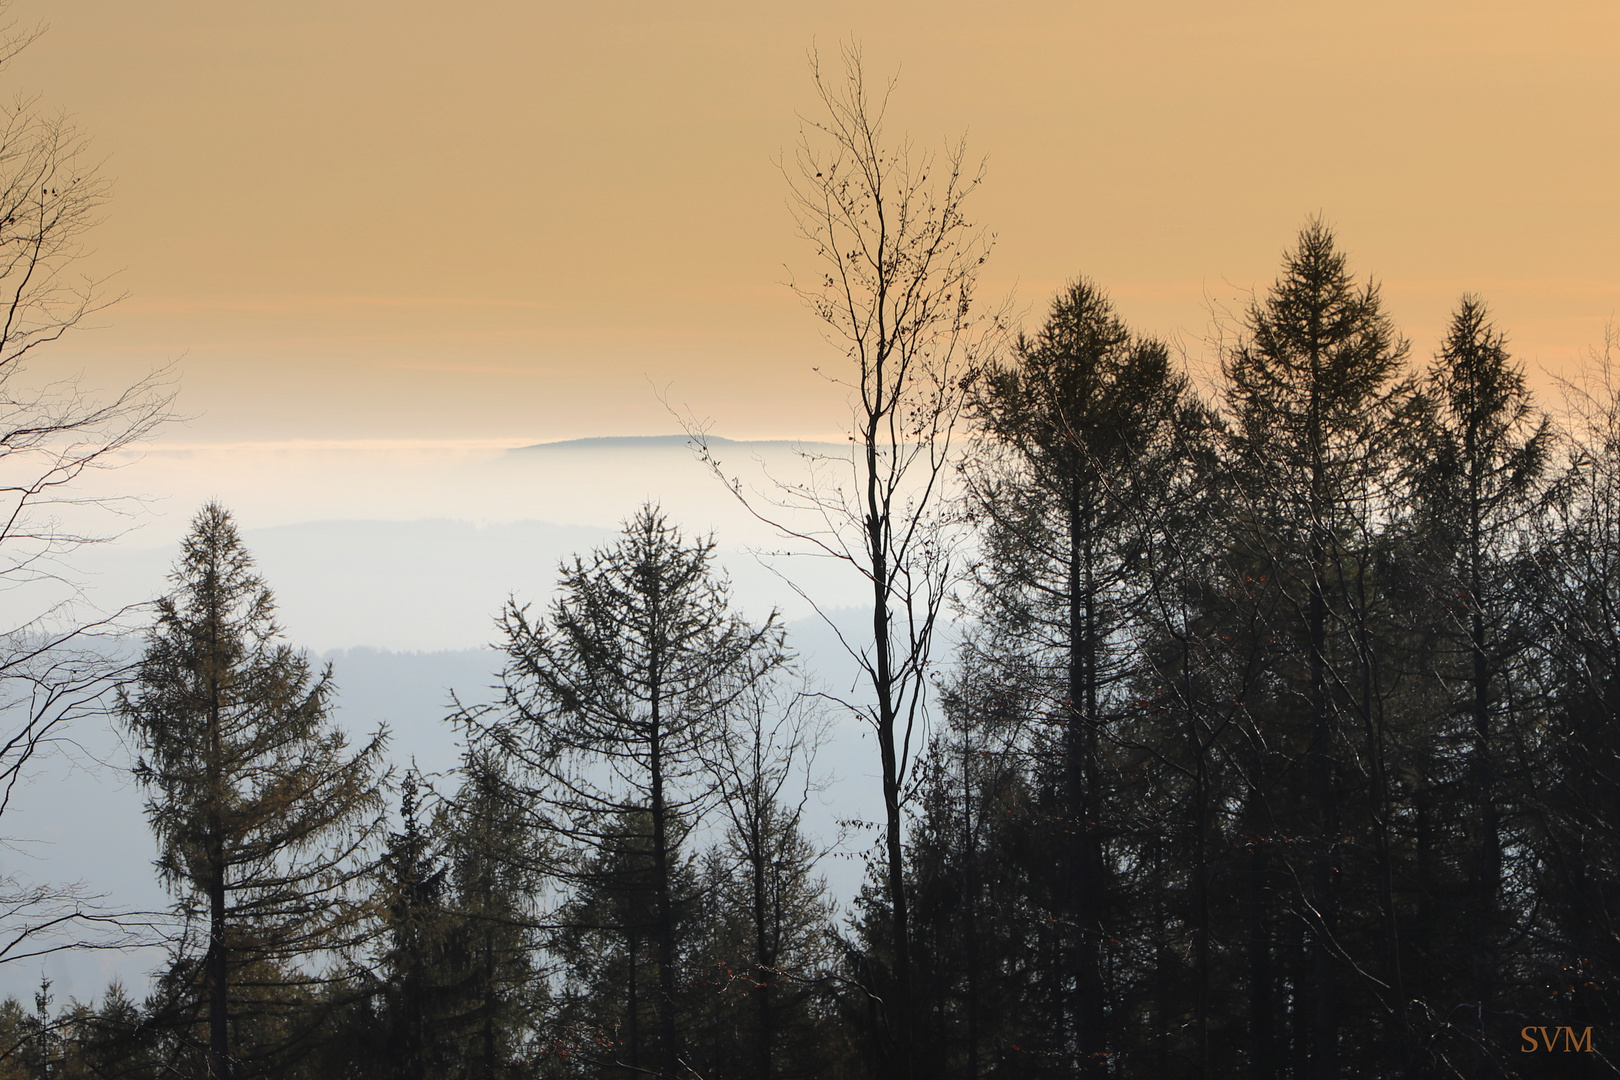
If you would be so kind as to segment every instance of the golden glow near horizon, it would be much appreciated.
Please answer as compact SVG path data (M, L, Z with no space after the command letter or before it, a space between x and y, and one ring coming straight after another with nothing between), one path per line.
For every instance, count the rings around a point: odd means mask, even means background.
M781 280L809 254L793 236L777 161L815 105L804 56L813 43L831 60L843 39L860 40L871 75L900 71L889 126L931 147L961 132L990 165L972 212L998 239L982 292L1015 294L1032 322L1065 278L1094 276L1137 329L1178 338L1193 360L1209 361L1212 314L1269 283L1301 223L1318 212L1333 225L1356 270L1381 279L1390 311L1425 361L1460 292L1481 292L1531 370L1570 371L1620 307L1620 8L1610 0L1530 6L1517 3L973 4L483 4L15 0L10 17L50 27L4 74L9 86L73 114L117 183L89 265L129 297L52 354L109 385L155 363L178 359L190 440L477 437L529 440L672 430L660 393L736 437L819 436L838 429L841 396L809 372L834 354Z

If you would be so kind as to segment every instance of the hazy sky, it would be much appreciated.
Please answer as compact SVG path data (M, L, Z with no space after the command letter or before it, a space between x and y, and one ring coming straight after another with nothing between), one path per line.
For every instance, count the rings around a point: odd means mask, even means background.
M156 495L157 523L84 564L135 598L160 590L167 552L136 549L174 539L204 497L223 497L260 544L293 640L327 645L476 646L506 591L539 598L554 577L555 544L583 544L654 496L694 532L718 527L723 546L754 542L717 486L670 459L581 462L502 455L518 442L671 431L654 386L737 438L830 436L847 414L810 368L836 358L782 280L811 265L793 232L777 162L816 105L805 54L859 40L872 76L900 73L889 122L927 148L963 133L989 170L971 213L998 237L982 294L1015 294L1033 322L1066 278L1094 276L1138 329L1178 338L1193 361L1209 362L1212 313L1269 284L1301 224L1318 212L1334 226L1357 271L1380 276L1391 312L1425 358L1462 291L1482 292L1532 370L1570 371L1620 306L1620 3L1556 2L920 3L424 3L406 0L13 0L11 18L50 29L0 75L6 89L73 115L116 185L87 268L129 295L88 329L39 353L37 370L121 386L154 365L177 360L186 424L168 428L156 451L103 481ZM563 529L411 526L358 549L335 529L296 526L319 518L547 519ZM130 870L121 879L91 844L29 872L85 875L124 899L152 888L139 842L118 834ZM74 836L59 782L49 775L7 819L18 836ZM108 973L53 968L61 993L94 993ZM432 603L382 602L386 571ZM770 598L760 569L734 566L748 599ZM140 834L135 793L125 792L124 833Z
M931 147L960 132L990 163L973 215L998 237L984 293L1016 292L1033 320L1066 277L1095 276L1132 322L1207 358L1211 302L1228 304L1273 279L1281 252L1310 214L1325 215L1359 270L1383 279L1389 308L1425 357L1460 292L1481 291L1527 362L1562 370L1597 342L1620 303L1620 4L1591 2L1289 3L499 3L15 0L12 17L50 29L3 74L7 85L74 114L117 183L93 260L129 297L55 355L111 382L122 372L179 358L191 439L386 437L537 439L670 430L654 384L737 437L829 434L840 424L838 400L807 369L833 355L781 280L808 255L793 236L776 161L815 106L805 51L859 39L872 74L899 72L890 125Z

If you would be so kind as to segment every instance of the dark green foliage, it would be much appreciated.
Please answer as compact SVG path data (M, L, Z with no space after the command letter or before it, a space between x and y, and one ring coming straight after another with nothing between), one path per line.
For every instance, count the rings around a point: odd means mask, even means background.
M448 955L459 967L460 1022L464 1033L461 1056L468 1078L489 1078L521 1072L515 1063L533 1057L538 1016L545 1006L546 988L535 963L540 936L535 919L546 854L515 798L508 775L499 759L473 752L464 759L462 786L439 820L451 890Z
M580 886L558 914L559 928L552 945L566 972L559 1024L576 1057L604 1071L587 1075L627 1075L658 1069L660 1053L660 926L659 886L650 813L616 816L609 824L614 831L598 838L588 859L574 870ZM681 971L681 988L671 998L677 1009L672 1018L678 1031L688 1031L689 996L683 992L691 961L690 949L695 937L696 870L687 858L673 864L666 887L671 897L669 933ZM682 836L676 835L674 847L679 850Z
M991 680L980 683L965 677L944 700L950 727L931 747L911 846L915 896L914 921L924 1065L929 1075L1073 1076L1063 995L1054 991L1047 967L1066 967L1074 935L1063 932L1068 862L1060 837L1068 816L1061 747L1044 746L1018 727L1019 715Z
M107 988L100 1008L71 1000L53 1010L54 998L49 980L42 980L32 1011L26 1011L14 997L0 1004L0 1078L7 1080L90 1080L94 1078L154 1078L159 1075L157 1063L143 1037L140 1010L127 996L122 986L115 982Z
M185 931L158 992L164 1021L171 1025L184 1060L200 1054L210 1077L251 1076L274 1070L307 1050L313 1020L310 1005L328 974L333 952L356 941L361 923L352 888L364 869L364 846L380 829L377 771L385 737L380 732L354 753L328 718L331 672L312 675L306 657L280 641L272 600L225 509L210 503L198 514L172 577L176 592L161 599L135 684L120 696L119 712L142 750L135 777L151 794L146 809L159 843L159 874L177 896Z
M1327 228L1311 224L1225 359L1224 417L1210 417L1168 380L1114 394L1137 345L1089 284L1060 296L1048 327L987 382L979 412L993 441L972 486L985 551L958 709L984 732L1021 731L994 755L1015 777L1024 824L981 851L962 826L989 797L965 781L972 742L960 726L937 745L911 858L918 970L930 972L937 1075L1040 1075L1033 1054L1015 1066L989 1058L984 1037L999 969L1020 971L1008 1016L1048 1018L1022 1048L1073 1024L1052 1046L1070 1065L1125 1076L1539 1075L1540 1061L1515 1058L1523 1016L1603 1027L1615 930L1606 915L1616 829L1612 619L1613 451L1611 396L1594 394L1575 472L1548 486L1555 440L1478 300L1465 297L1427 379L1417 380L1374 286L1356 283ZM1085 1054L1085 1027L1063 1014L1086 1000L1089 970L1099 972L1107 1064ZM974 920L992 910L996 929L1028 922L968 979L963 942L992 940ZM858 918L864 970L881 973L882 937ZM1103 948L1075 964L1072 940L1096 925ZM993 891L968 886L1018 851ZM1052 723L1071 709L1084 739Z
M1225 360L1233 493L1238 498L1229 557L1247 576L1266 583L1253 594L1264 612L1263 677L1246 707L1249 785L1243 827L1253 834L1250 1038L1257 1076L1287 1067L1335 1076L1340 1056L1356 1036L1343 1025L1347 1011L1394 1010L1403 994L1393 893L1389 702L1394 686L1383 664L1392 630L1389 596L1379 573L1386 527L1398 506L1398 452L1412 397L1403 366L1406 348L1384 313L1375 285L1357 285L1328 230L1319 221L1305 228L1266 299L1250 307L1243 339ZM1345 963L1352 940L1363 966Z
M455 969L457 945L447 903L446 870L423 831L419 817L415 775L406 774L401 805L402 833L393 834L380 864L387 946L379 965L383 980L379 1051L393 1059L390 1072L404 1080L446 1075L459 1050L446 1030L457 1017L456 999L463 973Z
M1515 739L1520 794L1532 823L1528 842L1536 855L1514 905L1533 917L1535 964L1520 966L1520 978L1533 985L1558 1023L1595 1025L1598 1037L1614 1037L1620 1012L1620 735L1620 398L1612 347L1594 361L1587 385L1572 389L1576 407L1571 464L1556 493L1556 511L1545 524L1533 571L1519 585L1539 620L1527 638L1545 662L1539 666L1545 717Z
M393 833L374 874L375 954L369 965L357 967L352 980L366 992L352 992L337 1011L315 1072L321 1075L409 1080L423 1077L449 1080L536 1075L531 1059L546 987L534 965L539 942L533 916L540 858L498 764L473 752L463 759L460 788L423 822L415 773L407 775L402 791L401 832Z
M690 966L698 983L694 995L704 1013L693 1025L709 1035L691 1051L692 1068L713 1080L735 1077L770 1078L823 1075L831 1059L818 1035L817 1011L829 1003L827 975L831 962L831 904L815 871L821 853L801 829L802 814L812 793L810 769L822 728L819 715L807 695L787 693L778 680L760 682L737 703L710 764L718 781L724 825L719 842L704 861L702 954Z
M710 1080L791 1079L824 1076L838 1055L827 1043L837 1028L828 1022L831 1000L826 974L831 965L831 904L822 881L813 874L818 852L799 830L792 813L775 804L767 807L753 836L740 836L734 826L703 861L696 941L691 952L689 993L693 1003L689 1060L694 1071Z

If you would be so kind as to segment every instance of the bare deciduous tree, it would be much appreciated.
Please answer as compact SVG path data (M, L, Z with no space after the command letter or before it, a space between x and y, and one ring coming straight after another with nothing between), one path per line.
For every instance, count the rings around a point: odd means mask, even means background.
M816 271L789 284L822 322L827 339L842 351L845 364L823 376L848 390L852 410L849 457L805 453L807 477L777 484L765 499L754 498L724 468L699 430L694 437L700 458L728 483L756 516L779 529L802 554L834 558L861 575L870 591L871 636L839 635L864 674L866 695L844 703L873 727L881 760L887 905L891 916L893 981L884 1000L892 1076L909 1077L913 1070L909 948L901 821L926 716L925 702L939 618L957 573L958 509L945 495L954 474L954 440L972 378L1003 321L1000 312L985 317L974 310L974 286L993 240L965 217L965 201L982 181L983 167L968 162L964 140L949 144L941 155L919 150L907 137L890 142L883 126L893 82L874 93L867 85L858 48L842 49L842 75L828 75L812 53L811 71L823 113L804 122L793 164L783 163L798 235L813 249Z
M37 352L118 299L101 281L76 273L110 188L69 116L44 110L36 98L20 97L0 106L0 594L6 597L0 644L0 815L31 761L77 719L99 712L117 669L101 639L116 632L116 616L90 610L63 559L87 543L103 539L94 511L121 510L115 500L94 497L78 483L87 471L106 467L167 418L172 396L159 371L113 394L97 396L69 374L43 374L33 365ZM67 947L77 939L71 929L106 920L84 894L71 889L29 886L0 880L0 923L10 947L0 951L0 962ZM39 34L12 23L0 29L0 70Z
M801 692L789 692L780 679L768 677L751 678L723 737L711 749L709 765L718 785L727 824L722 849L733 862L735 874L730 902L740 910L751 940L748 973L755 1017L751 1076L766 1080L775 1075L776 1046L785 1022L804 1009L805 988L822 972L822 929L831 913L825 908L822 882L812 876L822 852L803 835L803 815L811 792L818 789L812 773L815 754L826 739L826 722L813 697Z

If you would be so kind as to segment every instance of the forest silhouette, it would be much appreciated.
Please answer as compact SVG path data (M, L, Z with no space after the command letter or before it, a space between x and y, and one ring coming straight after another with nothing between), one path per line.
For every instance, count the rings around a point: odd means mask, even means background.
M446 711L466 750L449 778L388 770L386 730L351 741L331 716L338 672L294 649L227 507L203 507L128 665L85 647L100 621L46 633L61 608L7 629L4 671L19 733L1 760L15 777L50 729L109 716L130 738L173 912L123 933L167 930L168 959L140 1001L115 984L94 1003L0 1003L0 1077L618 1078L1511 1077L1611 1075L1620 955L1620 375L1612 350L1596 353L1556 414L1539 405L1483 297L1460 297L1437 354L1419 360L1323 219L1310 219L1218 348L1218 376L1198 387L1170 345L1124 323L1101 283L1076 277L1025 333L974 293L992 241L964 212L983 175L958 142L936 156L884 136L886 93L868 89L856 50L813 72L824 108L785 167L797 229L817 263L792 284L841 354L824 373L850 390L849 454L806 453L804 474L754 492L719 460L725 442L690 432L696 456L797 554L839 562L870 594L859 633L834 625L861 676L855 688L815 685L775 614L753 623L738 610L711 537L688 534L653 503L629 510L619 538L562 564L550 604L498 613L499 694ZM147 436L169 400L148 381L106 407L8 397L0 447L73 447L23 487L12 522L23 521L99 453ZM805 828L805 805L830 789L814 762L833 715L856 716L872 737L870 782L883 790L860 895L841 909L817 869L837 843ZM0 339L0 380L15 379L24 355L95 310L94 298L32 293L37 279L8 293L30 338ZM1 242L48 233L60 190L44 186L0 225ZM22 935L87 916L67 894L19 900ZM0 537L23 571L77 541L16 526ZM69 241L102 195L67 184Z

